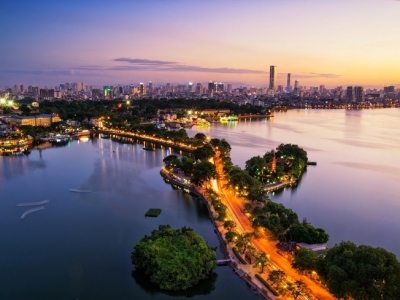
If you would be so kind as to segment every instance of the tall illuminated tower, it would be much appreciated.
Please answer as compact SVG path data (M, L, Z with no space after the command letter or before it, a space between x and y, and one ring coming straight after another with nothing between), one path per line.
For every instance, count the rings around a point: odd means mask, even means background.
M291 90L291 84L290 86L291 82L291 73L288 73L287 76L287 81L286 92L288 92L288 94Z
M271 90L275 91L276 87L277 79L277 66L270 66L270 75L269 86L269 90Z

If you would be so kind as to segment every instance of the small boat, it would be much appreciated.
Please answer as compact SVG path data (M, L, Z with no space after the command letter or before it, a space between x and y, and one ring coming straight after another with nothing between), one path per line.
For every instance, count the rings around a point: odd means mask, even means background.
M92 191L90 190L86 190L74 189L70 189L68 190L72 192L83 193L88 193Z
M155 149L150 147L143 147L143 150L150 151L155 151Z

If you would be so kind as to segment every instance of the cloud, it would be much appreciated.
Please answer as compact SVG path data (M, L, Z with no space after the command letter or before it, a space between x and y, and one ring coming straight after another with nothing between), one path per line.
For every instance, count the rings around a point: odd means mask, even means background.
M115 61L122 62L127 62L132 64L149 65L168 65L179 64L176 62L169 61L153 60L144 59L132 58L117 58L113 60Z
M216 73L233 74L264 74L267 72L260 70L242 69L223 67L217 68L203 67L183 64L176 62L171 61L153 60L133 58L117 58L112 61L122 62L126 62L134 66L119 66L108 68L111 70L125 70L123 71L133 70L163 71L190 72Z
M291 77L292 79L307 78L338 78L342 75L326 73L316 73L310 72L312 73L298 74L293 74L292 72Z

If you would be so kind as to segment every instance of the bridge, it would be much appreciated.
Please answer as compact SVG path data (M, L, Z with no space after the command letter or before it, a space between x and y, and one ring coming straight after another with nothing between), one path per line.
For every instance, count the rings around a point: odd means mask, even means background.
M270 192L278 190L283 188L287 186L291 186L294 182L285 182L276 184L268 185L267 185L263 187L266 192Z
M227 265L233 260L229 259L220 259L222 260L217 260L217 265L221 266L222 265Z
M163 149L163 147L186 152L191 153L197 148L180 143L174 142L170 140L165 140L150 136L137 134L138 133L129 132L118 130L92 130L91 133L98 133L110 135L112 137L120 137L122 141L132 142L141 142L139 141L150 143L151 147L147 146L148 148L152 148L157 146Z

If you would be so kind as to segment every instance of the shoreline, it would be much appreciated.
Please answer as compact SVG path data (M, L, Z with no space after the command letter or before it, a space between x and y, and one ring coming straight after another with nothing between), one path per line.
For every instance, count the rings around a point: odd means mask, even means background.
M205 196L194 187L193 186L182 183L172 176L167 173L164 169L160 169L160 174L168 184L182 188L187 192L204 202L208 210L210 219L215 228L214 232L216 233L219 240L222 252L226 259L230 259L231 260L228 264L239 277L245 281L248 286L252 289L252 291L262 299L270 300L274 299L268 294L271 293L264 288L262 284L258 285L252 279L247 277L248 273L241 268L239 268L240 262L236 258L231 248L227 245L226 241L223 237L222 233L219 228L215 221L213 213L210 205ZM251 269L253 267L250 265Z

